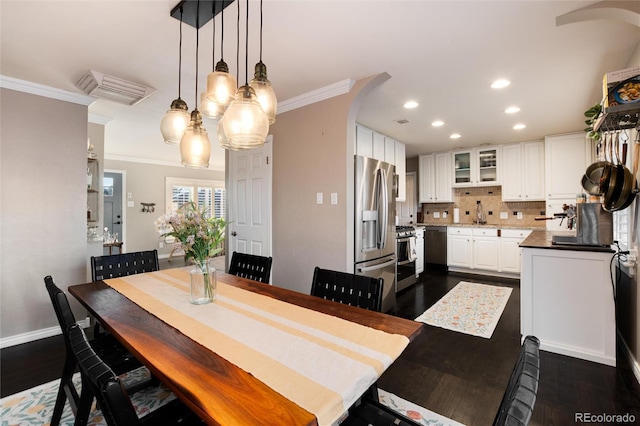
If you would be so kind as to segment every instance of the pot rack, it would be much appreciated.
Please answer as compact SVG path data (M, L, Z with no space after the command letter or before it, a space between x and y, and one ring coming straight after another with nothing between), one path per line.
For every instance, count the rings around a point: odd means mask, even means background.
M610 131L634 128L640 132L640 105L636 104L622 104L604 108L604 111L596 121L593 127L595 131Z

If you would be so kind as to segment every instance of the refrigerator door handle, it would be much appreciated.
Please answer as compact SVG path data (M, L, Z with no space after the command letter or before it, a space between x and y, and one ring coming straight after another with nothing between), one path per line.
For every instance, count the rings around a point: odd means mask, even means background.
M373 265L375 266L358 267L358 272L366 272L370 271L384 268L388 266L395 265L397 259L393 258L392 259L386 262L379 264Z
M376 178L376 185L378 193L377 198L378 222L379 240L378 247L381 249L385 248L387 236L388 216L388 194L386 170L382 169L379 169Z

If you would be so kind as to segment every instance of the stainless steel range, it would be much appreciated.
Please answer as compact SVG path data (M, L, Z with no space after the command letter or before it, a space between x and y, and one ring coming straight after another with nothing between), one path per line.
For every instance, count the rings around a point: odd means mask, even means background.
M417 257L416 250L416 232L413 226L396 226L396 248L397 266L396 293L401 291L417 282L416 269L416 261Z

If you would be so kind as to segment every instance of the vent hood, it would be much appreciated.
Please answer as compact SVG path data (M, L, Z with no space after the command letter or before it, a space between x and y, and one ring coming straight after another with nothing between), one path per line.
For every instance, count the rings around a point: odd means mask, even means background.
M157 89L132 82L116 77L110 76L90 69L87 73L82 76L75 85L88 95L95 97L129 105L134 105L145 99L155 93Z

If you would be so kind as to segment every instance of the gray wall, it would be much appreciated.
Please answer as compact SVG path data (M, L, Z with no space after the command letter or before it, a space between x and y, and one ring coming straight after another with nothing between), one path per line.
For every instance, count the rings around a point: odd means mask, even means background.
M123 170L126 174L126 184L125 193L131 192L134 203L134 207L123 206L125 213L126 238L124 250L129 252L158 249L159 256L168 256L172 249L170 245L165 244L163 249L159 248L160 239L153 222L166 211L165 198L165 183L167 177L177 177L221 181L225 180L224 171L187 169L181 166L171 166L112 160L107 159L104 163L106 170ZM141 211L141 202L155 203L155 213L145 213ZM179 162L179 151L175 152ZM163 143L160 139L158 143Z
M59 286L64 289L69 285L86 282L86 173L87 107L6 89L0 89L0 207L0 338L56 326L57 322L43 282L44 275L52 275ZM81 312L78 304L72 303L77 314Z
M370 90L388 78L387 73L379 76L358 81L347 94L338 96L278 115L277 120L270 130L273 135L273 284L308 294L315 266L343 271L353 272L353 178L355 134L355 116L363 99ZM329 202L332 191L338 194L338 205L333 205ZM322 205L315 204L318 191L323 193L324 201Z

